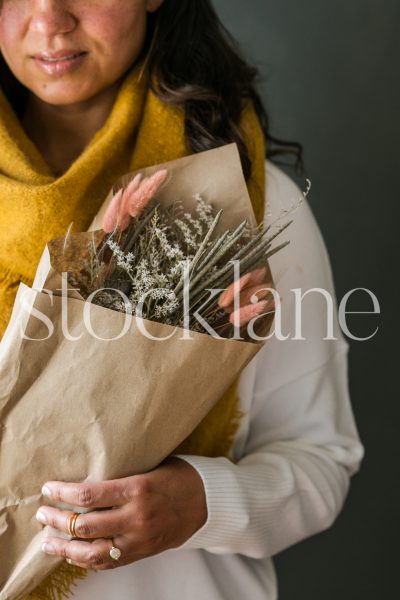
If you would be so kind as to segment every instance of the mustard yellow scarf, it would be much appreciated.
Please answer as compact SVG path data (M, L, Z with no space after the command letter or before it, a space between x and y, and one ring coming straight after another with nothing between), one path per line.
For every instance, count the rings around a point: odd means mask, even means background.
M70 223L74 222L74 231L83 231L87 229L116 179L127 172L182 157L189 154L184 131L184 116L182 108L164 105L149 89L147 73L138 65L128 73L122 84L112 110L104 126L98 131L79 157L61 177L56 177L36 147L26 134L4 94L0 92L0 339L3 334L9 318L19 281L32 285L37 264L45 245L50 239L64 235ZM177 448L176 452L209 456L227 456L241 417L235 383L188 438ZM248 104L243 111L241 126L248 146L253 166L248 188L258 223L263 219L265 186L264 164L265 156L264 140L258 119L252 107ZM87 571L64 562L29 596L29 600L50 600L67 596L74 580L83 577Z

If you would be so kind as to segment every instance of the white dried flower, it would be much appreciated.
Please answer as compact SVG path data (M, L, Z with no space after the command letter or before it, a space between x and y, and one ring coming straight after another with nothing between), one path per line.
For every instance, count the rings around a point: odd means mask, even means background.
M211 226L213 219L213 210L212 206L203 199L200 194L195 194L194 198L197 202L196 209L197 214L199 215L200 221L202 221L209 226Z
M117 266L128 272L130 275L132 272L132 265L135 259L134 253L130 252L124 255L124 253L116 242L110 238L107 240L107 244L111 250L113 254L116 259Z
M190 248L195 249L199 246L195 239L190 229L187 224L183 220L179 219L176 219L175 222L176 226L179 228L182 233L184 240L184 241Z
M184 217L187 222L191 225L196 232L197 236L201 238L200 243L204 237L206 232L204 230L201 223L198 220L194 219L190 213L184 213Z

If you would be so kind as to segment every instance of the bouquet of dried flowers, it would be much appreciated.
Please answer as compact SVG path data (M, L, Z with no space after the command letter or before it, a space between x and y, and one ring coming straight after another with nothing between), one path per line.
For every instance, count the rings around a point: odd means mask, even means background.
M174 202L169 206L162 206L153 199L169 174L164 168L147 177L137 174L126 186L119 189L112 198L103 219L104 238L100 244L94 236L89 242L89 258L79 271L70 274L70 283L88 298L98 305L178 327L186 327L201 333L214 333L227 338L234 336L234 327L242 328L240 334L246 336L245 325L269 307L273 313L273 300L260 300L268 295L267 289L261 287L266 271L265 265L268 258L287 245L289 241L272 248L274 239L290 225L290 220L271 233L271 226L251 227L245 219L233 230L228 229L216 234L223 210L216 211L199 193L195 194L196 205L192 213L186 211L180 202ZM235 307L234 293L242 295L242 306ZM235 288L234 276L240 273Z

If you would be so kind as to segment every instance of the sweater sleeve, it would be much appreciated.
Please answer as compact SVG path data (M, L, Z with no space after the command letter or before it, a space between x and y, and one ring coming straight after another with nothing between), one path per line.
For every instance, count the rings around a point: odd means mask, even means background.
M238 553L255 558L269 557L306 538L330 527L342 508L349 489L350 477L359 470L364 453L352 412L348 384L348 345L338 325L334 287L328 254L318 227L306 202L297 212L290 233L291 253L278 253L271 265L276 287L282 300L282 329L286 328L287 339L270 338L247 368L256 369L249 414L249 429L239 457L234 461L224 457L212 458L179 454L175 455L191 464L199 472L204 484L208 513L207 521L191 538L174 550L203 549L216 554ZM274 167L269 168L270 194L281 206L291 194L299 192L298 188ZM302 307L302 331L300 336L296 323L295 295L290 291L297 288L303 291L319 288L329 293L332 299L332 332L327 331L328 302L321 292L310 292Z

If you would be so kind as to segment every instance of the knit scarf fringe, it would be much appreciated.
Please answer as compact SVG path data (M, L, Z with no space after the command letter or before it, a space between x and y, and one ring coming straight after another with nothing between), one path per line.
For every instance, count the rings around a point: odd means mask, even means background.
M73 593L72 586L76 584L79 580L83 580L86 576L87 572L86 569L64 562L63 562L52 572L47 577L40 585L25 598L25 600L62 600L65 598L69 598Z
M233 414L226 428L226 435L225 439L221 440L222 444L225 450L219 453L220 456L227 456L228 453L233 444L236 434L240 426L241 420L245 415L246 413L242 411L235 407ZM239 403L239 399L236 395L236 402Z

